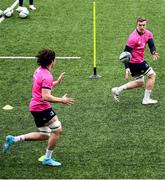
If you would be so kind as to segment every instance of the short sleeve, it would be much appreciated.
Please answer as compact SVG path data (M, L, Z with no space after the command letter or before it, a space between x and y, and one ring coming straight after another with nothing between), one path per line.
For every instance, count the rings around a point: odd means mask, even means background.
M52 81L50 79L46 79L46 78L42 80L42 88L51 89L52 87Z
M148 39L153 39L154 38L152 33L149 31L148 34Z

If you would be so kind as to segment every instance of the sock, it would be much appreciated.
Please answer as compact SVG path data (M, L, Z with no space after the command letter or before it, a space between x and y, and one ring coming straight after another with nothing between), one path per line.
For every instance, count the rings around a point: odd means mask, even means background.
M14 142L24 141L25 140L25 136L23 135L19 135L21 136L15 136L14 138Z
M33 5L33 0L29 0L29 5Z
M144 98L145 99L149 99L151 94L152 90L149 90L145 89Z
M53 151L51 150L46 149L48 150L46 150L45 159L51 159Z
M122 91L127 89L128 88L127 84L125 84L119 87L118 88L119 93Z
M19 0L19 6L23 6L23 0Z

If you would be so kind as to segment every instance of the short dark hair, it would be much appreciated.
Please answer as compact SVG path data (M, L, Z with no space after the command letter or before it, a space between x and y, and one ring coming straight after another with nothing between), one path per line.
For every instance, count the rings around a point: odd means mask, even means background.
M37 64L44 68L45 68L52 63L52 61L56 60L55 59L55 52L53 50L49 49L45 49L47 48L40 50L36 56L37 60Z
M139 22L143 22L148 20L143 16L139 16L137 19L137 23Z

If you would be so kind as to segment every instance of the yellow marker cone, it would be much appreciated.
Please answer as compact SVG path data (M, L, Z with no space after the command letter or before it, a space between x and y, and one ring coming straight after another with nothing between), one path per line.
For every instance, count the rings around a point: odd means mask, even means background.
M13 108L13 107L9 105L5 105L2 109L7 110L12 110Z
M45 155L42 156L37 160L41 162L44 160Z

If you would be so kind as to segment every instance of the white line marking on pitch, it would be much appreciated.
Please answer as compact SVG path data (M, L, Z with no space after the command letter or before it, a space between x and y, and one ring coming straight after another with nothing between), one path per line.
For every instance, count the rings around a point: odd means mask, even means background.
M0 59L36 59L36 57L31 57L17 56L3 56L5 57L1 56L0 55ZM81 57L56 57L56 59L69 59L67 60L72 59L76 59L74 60L78 59L81 59Z

